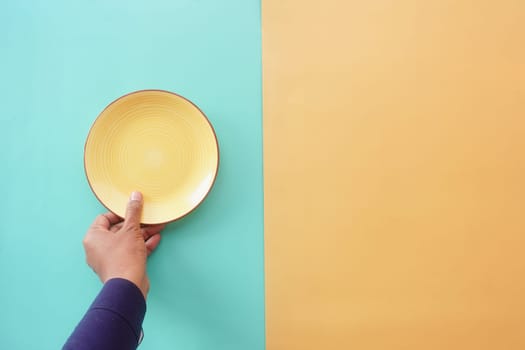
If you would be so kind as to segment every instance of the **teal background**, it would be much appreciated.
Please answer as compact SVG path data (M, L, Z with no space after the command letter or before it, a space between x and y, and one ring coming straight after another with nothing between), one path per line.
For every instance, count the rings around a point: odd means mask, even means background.
M83 170L83 145L91 124L102 109L115 98L135 90L152 88L171 90L191 99L206 113L216 130L220 142L221 162L216 184L205 202L187 218L168 226L160 246L150 259L148 267L151 283L142 349L264 349L263 228L260 3L254 0L102 1L9 1L0 3L0 90L2 135L0 139L1 164L0 201L0 274L2 279L0 291L0 349L59 349L102 286L85 262L81 241L86 229L96 215L104 210L89 189Z

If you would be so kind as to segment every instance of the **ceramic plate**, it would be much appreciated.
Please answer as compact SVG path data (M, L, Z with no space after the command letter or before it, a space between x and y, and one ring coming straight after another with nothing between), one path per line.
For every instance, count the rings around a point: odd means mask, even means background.
M201 110L188 100L181 96L167 91L155 90L143 90L124 95L107 106L98 117L91 128L85 144L84 163L87 179L93 191L102 204L117 215L124 217L126 207L130 193L135 190L142 191L144 198L144 206L142 223L151 224L168 222L178 219L195 209L205 198L213 185L218 171L219 155L217 139L212 126Z

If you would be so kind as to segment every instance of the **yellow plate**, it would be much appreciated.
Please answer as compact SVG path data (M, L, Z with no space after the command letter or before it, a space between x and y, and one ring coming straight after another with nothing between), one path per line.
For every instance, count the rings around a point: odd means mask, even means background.
M93 191L102 204L117 215L123 217L130 193L136 189L144 194L144 206L142 223L149 224L169 222L178 219L195 209L205 198L213 185L218 171L219 155L217 139L212 126L202 111L190 101L179 95L167 91L157 90L142 90L122 96L106 107L98 117L91 128L86 141L84 155L84 163L87 179Z

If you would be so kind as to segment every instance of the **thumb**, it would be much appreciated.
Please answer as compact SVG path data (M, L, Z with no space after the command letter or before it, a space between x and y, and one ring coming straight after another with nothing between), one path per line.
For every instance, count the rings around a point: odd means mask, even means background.
M130 199L127 206L125 218L124 222L124 226L131 228L140 228L140 224L142 212L143 204L143 195L139 192L136 191L131 193Z

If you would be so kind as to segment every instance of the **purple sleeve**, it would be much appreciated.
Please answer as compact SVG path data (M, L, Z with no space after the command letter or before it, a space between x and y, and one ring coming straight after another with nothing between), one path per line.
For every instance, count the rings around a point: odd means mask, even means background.
M136 285L125 279L116 278L107 281L98 295L63 347L66 350L86 350L90 349L106 350L121 350L136 349L142 338L142 324L146 310L146 303L143 295Z

